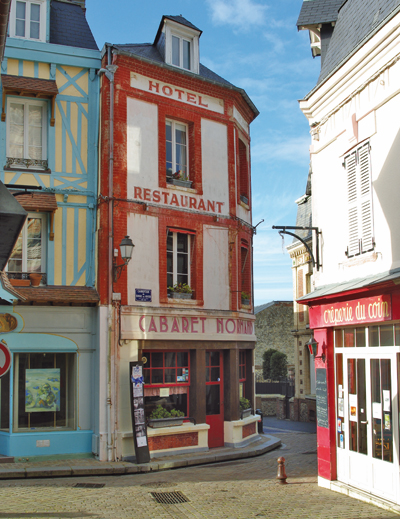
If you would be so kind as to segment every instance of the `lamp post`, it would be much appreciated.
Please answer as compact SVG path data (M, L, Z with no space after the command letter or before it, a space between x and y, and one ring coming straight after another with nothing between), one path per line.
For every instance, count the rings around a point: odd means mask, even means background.
M123 270L129 262L132 256L134 245L132 241L129 236L125 236L122 240L120 244L120 249L121 257L124 263L120 265L116 265L116 261L114 257L113 274L114 272L114 283L118 280L121 275Z
M312 354L316 360L318 358L322 359L323 363L325 363L326 359L325 351L326 347L324 344L322 347L323 351L322 355L318 356L317 357L318 345L319 343L316 341L314 337L311 337L307 343L306 344L308 347L311 355Z

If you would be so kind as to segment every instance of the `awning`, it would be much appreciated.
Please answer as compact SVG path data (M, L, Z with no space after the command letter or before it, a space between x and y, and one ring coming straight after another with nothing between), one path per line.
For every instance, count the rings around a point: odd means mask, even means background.
M27 213L23 208L7 189L0 180L0 271L3 271L7 263L13 249L27 217Z
M43 99L52 99L51 119L50 122L51 127L55 125L54 110L55 98L59 92L55 80L38 79L21 76L5 75L6 74L0 76L1 78L3 93L1 121L6 121L5 105L6 95L18 95Z
M76 352L78 349L76 343L70 339L57 335L37 333L6 333L4 334L0 334L0 341L5 342L9 349L14 353L21 352L29 353L32 352L50 352L59 353Z
M375 275L356 279L346 282L335 284L326 285L318 288L312 292L298 299L297 302L305 304L308 304L315 300L319 299L328 298L332 299L335 295L359 290L369 287L383 284L391 282L395 284L400 284L400 268Z

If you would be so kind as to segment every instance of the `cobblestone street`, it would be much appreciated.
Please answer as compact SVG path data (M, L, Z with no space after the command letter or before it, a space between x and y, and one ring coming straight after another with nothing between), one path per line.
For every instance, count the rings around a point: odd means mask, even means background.
M364 518L369 519L399 517L395 514L321 488L317 484L316 435L296 432L279 432L284 447L255 458L155 473L118 476L17 480L0 481L1 518L33 518L40 519L83 518L126 519L214 518L235 519L263 518L267 519L336 518ZM188 501L180 504L158 504L151 493L180 492ZM278 456L285 456L288 485L279 485L275 482ZM76 484L104 484L103 488L76 488Z

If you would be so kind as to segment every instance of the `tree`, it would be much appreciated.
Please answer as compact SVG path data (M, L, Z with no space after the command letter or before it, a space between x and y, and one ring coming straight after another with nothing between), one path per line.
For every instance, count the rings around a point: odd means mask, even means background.
M275 351L270 358L270 378L274 380L278 380L282 378L286 378L287 374L287 355L279 351Z
M277 350L270 348L263 353L263 376L264 380L271 379L271 368L270 361L271 357Z

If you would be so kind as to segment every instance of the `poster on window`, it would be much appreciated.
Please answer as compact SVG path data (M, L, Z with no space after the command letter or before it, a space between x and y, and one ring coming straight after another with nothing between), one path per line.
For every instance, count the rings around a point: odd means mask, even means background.
M358 420L358 411L357 406L358 408L358 403L357 394L349 394L349 398L350 416L350 421L355 422L359 421Z
M40 369L26 369L25 374L25 412L55 412L60 411L60 369L54 368Z

